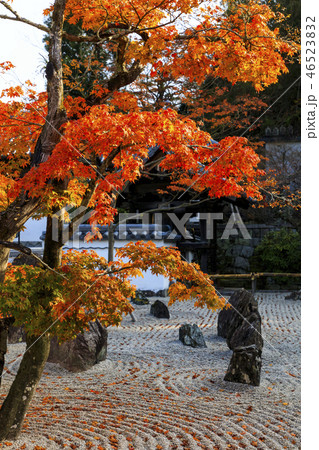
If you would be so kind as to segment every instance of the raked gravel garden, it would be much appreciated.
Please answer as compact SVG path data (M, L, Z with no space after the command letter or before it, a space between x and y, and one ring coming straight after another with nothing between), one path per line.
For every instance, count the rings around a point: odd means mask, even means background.
M59 449L66 448L79 449L162 450L233 449L300 449L300 301L286 300L287 293L257 292L256 297L262 320L263 343L261 383L258 387L223 381L232 352L227 346L225 340L217 336L217 313L206 309L196 309L191 302L173 304L170 308L170 319L158 319L150 315L150 305L135 306L136 323L126 316L119 328L109 327L108 358L84 373L71 373L52 363L47 363L45 371L29 410L22 434L18 441L2 443L1 448L22 449ZM182 323L196 323L203 333L208 348L194 348L185 346L178 340L178 329ZM8 345L7 366L10 373L5 375L0 393L4 398L20 362L15 358L24 350L24 344Z

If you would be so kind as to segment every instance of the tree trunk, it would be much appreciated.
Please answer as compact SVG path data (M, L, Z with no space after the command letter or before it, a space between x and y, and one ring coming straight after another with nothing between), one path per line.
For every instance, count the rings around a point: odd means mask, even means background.
M22 194L18 199L14 201L7 210L0 213L0 239L5 241L12 242L26 220L30 218L34 212L35 202L34 200L26 201ZM0 319L0 386L1 384L2 376L5 360L5 356L7 349L8 323L14 319L7 318L5 319ZM8 262L10 251L10 249L0 245L0 286L4 281Z
M37 385L41 378L42 373L49 354L50 344L50 338L48 332L40 337L27 336L26 340L27 346L27 350L24 355L18 372L12 384L9 392L0 410L0 440L16 439L20 433L26 412L35 391ZM46 235L43 261L53 268L57 268L61 265L62 249L63 243L59 240L53 240L54 236L52 224L52 218L50 215L47 219ZM61 234L62 220L57 220L58 232L58 238Z
M62 237L63 227L63 221L61 216L53 220L52 216L48 216L47 219L46 231L44 247L43 261L47 264L52 268L56 268L60 267L62 258L63 236Z
M50 346L50 339L48 334L39 338L27 335L26 341L28 350L25 353L22 360L17 374L12 384L9 392L0 410L0 441L5 440L12 440L17 438L21 430L24 418L38 383L42 375L43 370L49 354Z
M5 355L7 351L7 346L8 330L10 326L14 323L14 319L12 318L6 318L0 320L0 387L1 385L2 379L2 375L5 362Z
M114 225L115 224L111 223L108 228L108 262L110 262L114 260Z
M61 139L60 127L65 123L67 119L65 109L63 103L63 84L62 61L62 40L64 17L64 13L66 0L55 0L52 18L52 32L50 36L49 55L49 61L54 68L52 77L48 81L47 89L48 93L48 111L45 123L36 144L32 158L30 168L38 165L47 160L55 147ZM4 241L13 241L16 235L21 229L27 220L32 217L41 204L41 198L28 198L26 193L22 192L18 198L4 211L0 212L0 239ZM0 284L4 281L9 255L9 249L0 246ZM0 342L6 341L6 332L0 318ZM0 364L0 377L2 374Z

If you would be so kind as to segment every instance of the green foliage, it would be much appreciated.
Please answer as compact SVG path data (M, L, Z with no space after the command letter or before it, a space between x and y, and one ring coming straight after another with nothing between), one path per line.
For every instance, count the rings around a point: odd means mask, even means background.
M111 268L104 258L100 257L94 252L79 252L74 250L64 253L61 267L54 272L26 265L16 266L9 265L4 283L0 285L0 317L14 317L16 326L24 325L26 331L29 335L38 336L50 329L50 334L57 336L61 340L73 339L78 333L88 329L89 322L98 319L104 326L119 325L123 315L131 312L133 308L128 300L129 297L134 295L135 289L128 280L128 275L118 270L121 266L116 267L116 262L112 263L117 273L110 276L104 272Z
M136 287L130 281L137 276L143 276L143 271L150 270L153 275L162 275L175 282L169 287L170 302L195 299L195 306L216 309L224 306L223 300L218 296L207 275L200 271L199 267L183 261L178 250L170 247L156 247L156 243L139 241L127 245L117 250L117 260L108 262L93 251L84 251L70 250L63 253L61 266L54 270L44 270L38 267L9 265L4 283L0 284L0 317L14 317L16 326L24 325L27 335L38 336L48 331L62 340L72 339L79 333L89 328L89 322L99 319L103 326L119 326L124 314L131 313L134 309L129 299L135 296Z
M62 53L64 69L65 94L75 98L79 96L88 97L92 91L96 83L103 83L108 77L106 68L113 64L114 54L111 52L106 52L100 44L85 42L73 42L65 39L62 43ZM75 36L80 36L84 33L81 27L81 22L75 25L65 21L63 28L64 31ZM47 52L49 48L49 37L47 34L44 39ZM50 28L53 19L49 18L44 23ZM87 31L85 34L94 36L93 32Z
M4 284L1 285L0 296L1 303L0 310L2 316L14 316L16 326L24 325L28 333L33 334L40 334L46 330L52 323L52 318L50 314L50 304L54 297L59 295L58 285L54 281L51 272L46 272L37 267L23 265L19 266L9 266Z
M289 72L280 76L278 83L265 89L264 94L265 101L270 105L276 102L271 109L271 114L265 115L263 122L263 127L279 127L280 125L289 126L293 126L295 135L300 134L301 122L301 80L295 82L301 74L301 69L300 62L297 54L287 65ZM276 0L267 0L266 3L272 8L277 9L288 16L286 20L279 26L281 36L288 39L292 37L297 41L300 37L301 15L301 4L300 0L281 0L279 4ZM292 86L286 94L279 98L288 87Z
M301 269L301 244L299 232L298 233L291 230L283 229L279 231L271 232L264 236L263 241L256 247L250 262L252 271L255 272L299 273Z

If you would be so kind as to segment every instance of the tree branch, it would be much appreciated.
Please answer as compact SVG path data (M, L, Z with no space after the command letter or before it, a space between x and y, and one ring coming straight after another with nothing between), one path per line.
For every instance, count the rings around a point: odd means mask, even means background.
M16 243L5 241L0 240L0 245L10 249L16 250L26 255L31 256L38 261L41 265L41 269L45 270L49 270L55 273L57 273L55 270L54 270L48 265L38 256L32 252L32 250L28 247ZM62 274L58 273L59 275L67 280L67 278Z
M17 11L16 11L8 4L4 0L0 0L0 4L2 5L14 15L14 17L9 16L5 15L0 15L0 19L11 20L21 22L27 24L31 26L39 29L49 34L51 34L51 29L47 27L44 25L36 23L20 16Z
M122 71L118 73L114 76L109 79L103 86L103 88L107 89L108 93L102 97L98 97L94 94L89 96L86 101L89 106L100 105L105 103L105 101L109 94L109 92L114 92L127 85L135 81L142 72L143 68L137 60L133 65L128 71L122 72Z

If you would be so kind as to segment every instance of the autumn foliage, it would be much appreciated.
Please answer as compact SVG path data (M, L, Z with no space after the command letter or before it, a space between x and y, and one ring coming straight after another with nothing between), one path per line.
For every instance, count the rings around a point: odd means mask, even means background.
M42 267L36 268L7 266L10 244L30 217L48 217L48 228L54 213L66 206L81 207L96 211L91 221L98 238L96 224L110 224L115 220L117 197L152 168L147 165L150 147L158 146L161 156L156 166L169 179L167 190L173 194L186 192L209 197L246 196L259 201L262 197L260 159L245 137L222 136L218 144L190 117L179 115L174 105L165 104L161 90L154 105L149 102L150 96L145 79L170 80L172 90L181 85L180 101L190 102L192 82L199 86L207 79L221 79L233 84L246 81L258 92L276 81L287 70L286 63L299 49L294 42L280 35L277 24L284 20L284 16L271 10L268 5L256 0L222 2L220 6L199 0L55 0L45 12L46 26L20 16L11 1L0 0L0 19L23 22L46 33L48 59L44 72L47 79L47 93L38 93L32 82L6 89L0 93L0 240L0 282L4 279L0 295L0 313L4 316L13 316L17 325L25 324L29 349L24 355L20 368L0 411L0 440L16 438L20 432L25 414L43 370L50 346L49 332L67 340L88 327L88 321L98 318L106 325L118 325L123 315L133 309L128 299L136 292L130 280L149 268L153 274L164 275L172 282L169 293L172 301L194 298L196 305L213 309L223 306L208 277L195 265L186 263L175 248L158 248L152 243L132 243L118 251L118 262L108 262L94 253L67 252L61 259L63 242L54 242L47 232ZM226 115L221 114L218 121L231 120L231 106L223 103ZM14 68L10 62L0 62L1 75ZM76 57L66 57L66 48L75 50ZM1 334L0 344L7 341Z
M9 266L6 279L0 293L0 311L4 316L13 315L17 326L24 325L27 332L38 336L48 331L62 340L70 339L88 327L89 322L98 319L104 326L117 325L121 322L123 314L128 314L134 309L128 299L135 296L136 287L131 282L132 277L143 276L143 271L150 270L152 274L166 276L172 283L169 289L170 301L183 301L196 298L196 306L202 307L206 305L212 310L224 306L224 300L218 297L208 275L204 274L197 265L185 262L177 249L164 247L158 248L154 243L136 242L127 245L118 251L119 260L108 263L103 257L99 257L94 251L80 251L70 250L64 254L61 268L57 272L46 271L38 267L22 266ZM184 280L188 282L186 287Z
M80 26L81 33L62 32L65 42L89 45L81 61L70 60L62 66L64 89L68 93L63 100L64 119L56 135L57 144L39 160L35 157L37 145L41 142L52 95L51 81L48 76L48 93L37 93L31 82L4 90L1 95L4 101L0 102L0 137L2 153L0 164L0 208L5 211L24 194L30 199L42 199L36 214L49 215L66 205L94 208L94 223L111 224L116 214L116 198L126 185L137 181L145 169L149 148L158 145L163 155L157 167L170 176L169 191L174 192L189 189L196 193L206 192L209 197L245 196L261 200L260 179L265 173L258 168L260 159L245 137L225 137L217 144L212 144L212 137L201 129L190 117L181 116L173 108L149 108L136 88L146 74L151 78L169 78L176 86L184 80L200 84L208 77L225 79L233 83L240 81L250 83L258 91L277 81L279 75L287 71L285 61L297 51L297 45L281 37L274 23L284 20L283 15L274 12L266 5L254 0L226 8L197 0L188 1L154 0L146 1L91 1L67 0L65 7L65 19L70 26ZM38 333L65 309L66 317L72 315L75 331L95 315L116 324L122 313L131 310L125 299L133 292L127 277L148 263L155 272L155 262L173 259L177 267L161 269L171 279L194 280L192 269L187 269L174 250L160 250L149 244L142 250L132 245L120 256L131 256L135 262L130 268L118 267L113 276L101 276L100 270L107 270L106 263L93 254L91 264L88 255L66 255L61 270L67 277L77 276L77 288L69 295L63 281L59 284L52 273L44 273L39 269L10 269L7 280L28 279L32 285L45 278L44 286L54 285L42 308L46 315L43 323L35 323L34 328ZM72 96L72 90L81 91L76 75L79 65L97 78L89 90L81 96ZM94 284L87 296L100 299L94 308L89 299L87 306L67 309L76 294L80 294L90 283ZM185 291L177 282L171 289L172 299L200 295L196 286ZM32 296L16 291L26 300L16 309L17 317L26 313ZM102 290L115 292L113 301L114 315L107 303ZM54 22L57 2L44 12ZM98 51L103 51L109 63L104 67L98 57ZM223 102L220 106L229 120L231 106ZM214 294L207 292L206 303L215 307ZM12 69L12 65L6 62L0 65L2 72ZM191 99L185 82L183 99ZM8 313L17 300L3 309ZM149 250L152 254L152 261L145 256ZM69 271L71 261L75 268ZM139 256L135 261L134 252Z

